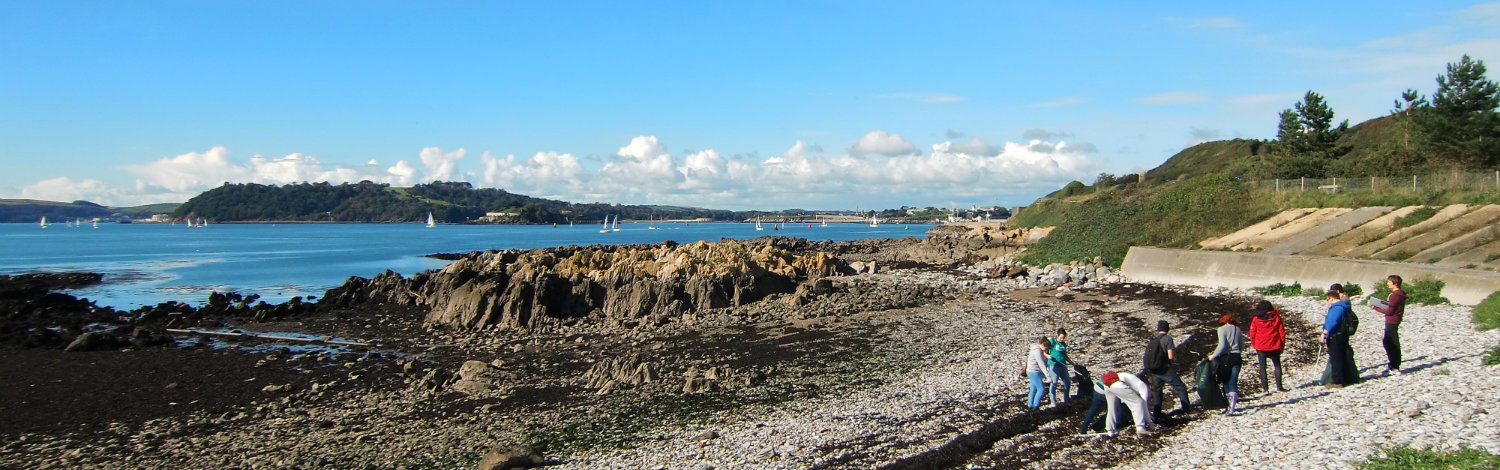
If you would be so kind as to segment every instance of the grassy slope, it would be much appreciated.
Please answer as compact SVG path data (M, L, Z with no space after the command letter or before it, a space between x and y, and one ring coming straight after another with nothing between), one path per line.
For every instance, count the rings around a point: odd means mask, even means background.
M1240 177L1268 152L1267 145L1256 141L1238 139L1203 143L1183 150L1146 174L1146 185L1130 184L1107 188L1087 187L1066 197L1061 190L1035 201L1010 221L1012 227L1057 226L1057 230L1024 254L1026 261L1034 263L1066 262L1102 256L1108 264L1118 266L1130 245L1196 248L1199 241L1224 234L1259 221L1285 209L1300 207L1346 207L1500 203L1500 195L1495 192L1459 192L1438 190L1419 192L1369 192L1353 191L1330 194L1319 191L1277 193L1269 189L1252 187ZM1351 149L1340 164L1354 165L1400 138L1399 127L1387 116L1362 123L1344 134L1340 142Z

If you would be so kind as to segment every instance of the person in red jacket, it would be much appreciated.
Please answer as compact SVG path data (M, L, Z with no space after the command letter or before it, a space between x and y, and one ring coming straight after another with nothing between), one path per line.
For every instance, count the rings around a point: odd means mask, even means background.
M1268 394L1271 390L1270 384L1267 380L1266 362L1269 358L1274 367L1274 377L1277 392L1284 392L1282 368L1280 359L1282 351L1285 345L1286 331L1281 316L1281 312L1273 307L1268 301L1263 299L1257 302L1250 323L1248 333L1252 347L1256 350L1259 376Z
M1388 366L1381 375L1400 374L1401 354L1398 331L1400 322L1402 321L1407 295L1402 288L1402 278L1397 275L1390 275L1387 279L1387 285L1391 290L1387 300L1384 304L1372 302L1372 308L1384 315L1385 323L1384 335L1382 343L1388 357Z

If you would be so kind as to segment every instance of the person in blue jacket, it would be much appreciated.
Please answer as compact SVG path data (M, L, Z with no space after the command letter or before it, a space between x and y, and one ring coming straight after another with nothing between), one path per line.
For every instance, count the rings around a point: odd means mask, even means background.
M1349 343L1350 339L1344 324L1351 308L1349 301L1342 298L1341 292L1330 290L1324 295L1330 305L1324 322L1322 334L1320 341L1326 344L1331 370L1330 379L1327 387L1332 388L1340 388L1355 382L1354 372L1350 367L1350 358L1353 353Z

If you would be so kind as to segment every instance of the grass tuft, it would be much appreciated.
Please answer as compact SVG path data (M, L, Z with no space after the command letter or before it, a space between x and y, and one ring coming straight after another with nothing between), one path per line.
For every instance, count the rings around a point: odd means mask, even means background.
M1423 206L1404 216L1399 217L1394 221L1395 227L1400 228L1409 227L1429 219L1439 212L1437 208L1430 206Z
M1420 450L1405 446L1381 448L1376 456L1364 462L1356 464L1356 468L1363 470L1398 470L1453 469L1500 469L1500 457L1482 450L1465 448L1457 451L1442 451Z
M1478 329L1485 330L1500 328L1500 290L1488 296L1473 309L1472 318Z

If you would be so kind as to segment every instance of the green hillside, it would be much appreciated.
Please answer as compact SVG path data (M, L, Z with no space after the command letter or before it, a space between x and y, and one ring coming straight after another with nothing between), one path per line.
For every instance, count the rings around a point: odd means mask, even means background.
M38 223L43 216L47 217L51 222L58 223L78 219L109 218L115 216L114 212L106 207L86 201L63 202L45 201L25 199L0 199L0 222L7 223Z
M175 209L173 216L203 218L218 222L280 221L389 223L422 221L430 212L439 223L457 223L475 221L489 213L502 213L492 222L505 223L566 223L571 220L591 223L609 216L626 219L703 218L718 220L735 220L737 215L729 211L660 206L626 206L606 204L577 204L510 193L499 189L487 188L477 189L464 182L437 182L409 187L396 187L370 182L334 184L324 182L282 185L229 184L201 193Z
M1412 90L1402 94L1393 113L1349 127L1346 123L1334 124L1333 112L1314 91L1279 116L1277 140L1236 139L1203 143L1182 150L1146 173L1144 178L1103 174L1091 185L1075 181L1029 205L1008 222L1014 227L1055 226L1057 230L1024 253L1024 260L1034 263L1064 262L1101 256L1109 264L1118 266L1130 246L1196 248L1199 242L1260 221L1282 210L1300 207L1346 207L1500 203L1500 190L1487 183L1431 184L1411 189L1391 183L1379 190L1348 190L1341 180L1337 191L1312 190L1282 191L1258 180L1308 178L1374 179L1419 177L1437 182L1453 174L1453 181L1463 182L1465 173L1476 173L1481 181L1500 168L1500 87L1484 78L1484 64L1465 58L1451 65L1431 101Z

